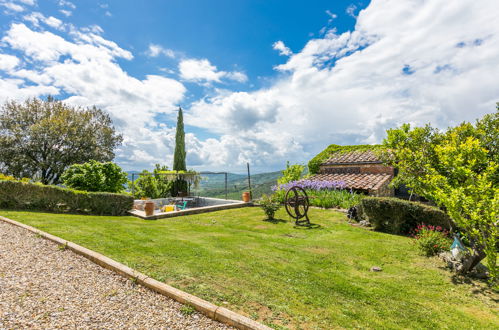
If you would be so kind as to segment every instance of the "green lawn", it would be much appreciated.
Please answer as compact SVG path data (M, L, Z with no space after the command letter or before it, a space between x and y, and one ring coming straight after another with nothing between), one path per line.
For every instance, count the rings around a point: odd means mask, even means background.
M498 311L494 301L498 296L487 290L483 284L454 284L451 275L437 258L430 259L420 256L409 238L370 231L347 224L345 215L334 211L311 209L311 220L320 226L313 229L296 228L282 210L277 215L282 219L274 223L264 221L263 212L257 208L242 208L198 215L152 221L147 221L132 217L108 217L68 215L0 210L0 215L31 225L99 252L160 280L210 301L227 307L274 327L315 329L345 328L420 328L487 329L499 327ZM370 272L371 266L382 266L383 272Z

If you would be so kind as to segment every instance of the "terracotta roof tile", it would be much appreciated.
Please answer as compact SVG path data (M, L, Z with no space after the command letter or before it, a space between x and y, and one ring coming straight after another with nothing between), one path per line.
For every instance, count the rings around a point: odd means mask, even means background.
M364 190L366 191L371 190L377 190L392 179L392 176L388 174L360 174L346 173L344 174L318 174L311 177L310 180L338 181L342 181L345 182L345 189Z
M337 152L330 157L327 161L322 164L324 165L348 164L374 163L382 163L377 155L371 150L365 151L354 151L346 153Z

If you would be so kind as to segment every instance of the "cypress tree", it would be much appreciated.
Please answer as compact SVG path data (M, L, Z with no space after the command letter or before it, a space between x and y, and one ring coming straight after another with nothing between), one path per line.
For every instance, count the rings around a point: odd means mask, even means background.
M176 130L175 148L174 155L173 166L173 170L178 171L187 171L186 164L185 138L184 126L183 121L183 113L181 108L179 107ZM173 183L172 188L172 196L178 196L179 192L187 193L187 181L179 179Z

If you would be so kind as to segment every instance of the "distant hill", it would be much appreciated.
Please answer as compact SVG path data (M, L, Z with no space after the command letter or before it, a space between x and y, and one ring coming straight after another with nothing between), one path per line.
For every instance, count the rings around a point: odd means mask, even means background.
M203 174L198 190L193 191L194 194L207 197L214 197L225 198L225 176L222 174ZM253 198L259 198L264 194L268 194L272 193L271 187L277 184L277 180L281 175L281 171L277 171L275 172L263 173L251 175L251 183ZM227 198L239 200L243 192L248 190L248 182L247 175L243 174L227 173Z
M224 174L207 173L200 176L202 177L198 189L192 189L191 194L207 197L212 197L225 198L225 178ZM277 184L277 179L282 175L282 171L276 171L251 175L251 183L253 198L259 198L264 194L271 194L272 192L271 187ZM240 200L243 192L248 191L248 182L246 174L227 173L227 198L230 199ZM131 180L133 174L135 181L138 177L139 171L127 171L128 179Z

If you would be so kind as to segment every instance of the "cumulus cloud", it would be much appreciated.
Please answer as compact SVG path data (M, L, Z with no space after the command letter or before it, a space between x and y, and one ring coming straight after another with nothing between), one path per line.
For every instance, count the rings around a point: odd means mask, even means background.
M284 56L288 56L292 55L292 51L285 45L283 41L279 40L280 41L277 41L272 45L273 49L278 51L280 56L281 55Z
M63 30L64 29L64 25L62 21L52 16L47 17L42 14L39 12L33 12L29 14L24 16L23 15L23 19L33 24L34 26L39 27L41 23L46 24L46 25L59 30Z
M21 12L25 10L25 9L22 5L12 2L6 1L2 1L4 2L0 2L0 5L4 6L8 11L15 12Z
M19 63L19 59L15 56L4 54L0 54L0 70L9 71L15 68Z
M200 82L216 82L220 83L222 78L226 78L232 80L240 82L247 82L247 76L243 72L235 71L234 72L218 71L217 67L211 64L209 60L205 59L184 59L179 64L179 70L181 78L189 81Z
M386 129L407 122L420 125L429 122L438 127L444 128L464 120L472 121L486 113L494 111L499 92L496 80L499 73L499 26L495 22L495 13L499 11L499 3L491 0L481 2L469 1L450 2L444 1L391 1L375 0L364 10L359 13L355 30L342 33L329 33L323 38L309 40L301 51L292 55L286 63L276 68L285 75L268 88L248 93L222 91L217 95L194 103L187 118L199 126L221 135L220 140L207 142L204 146L208 149L231 147L240 148L240 152L219 152L218 162L239 163L249 157L254 163L265 159L268 166L282 167L285 160L305 161L330 143L379 143L384 136Z
M148 50L146 51L146 55L152 57L157 57L161 55L171 58L175 58L175 53L172 49L167 49L159 45L155 44L150 44Z

